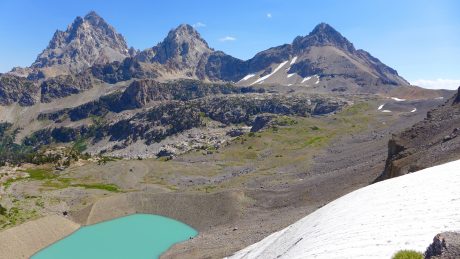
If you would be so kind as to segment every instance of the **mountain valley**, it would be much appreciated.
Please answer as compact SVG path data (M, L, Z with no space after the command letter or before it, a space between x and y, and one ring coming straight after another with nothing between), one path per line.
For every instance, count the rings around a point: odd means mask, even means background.
M27 257L68 234L64 231L134 213L147 213L163 215L182 221L198 230L198 236L186 242L176 244L164 254L163 258L219 258L228 256L274 232L278 231L343 195L376 182L458 159L458 121L459 93L446 90L431 90L411 85L394 70L364 50L356 49L351 42L326 23L318 24L307 36L298 36L291 43L261 51L248 60L242 60L210 47L193 26L183 24L171 30L163 41L142 51L128 46L123 36L94 11L83 17L78 17L63 31L57 30L49 44L30 67L17 68L0 75L0 234L0 240L8 240L16 228L19 244L27 248L22 256L8 249L10 258ZM57 215L63 230L39 237L24 235L24 224L50 226Z

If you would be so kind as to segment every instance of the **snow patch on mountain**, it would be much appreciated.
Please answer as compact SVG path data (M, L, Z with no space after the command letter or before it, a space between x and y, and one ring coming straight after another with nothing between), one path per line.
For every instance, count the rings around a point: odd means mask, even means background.
M406 101L406 99L401 99L396 97L392 97L390 98L398 102Z
M311 78L311 76L307 77L306 77L300 82L303 83L306 81L310 80Z
M240 80L241 81L245 81L255 76L255 74L249 74L247 75Z
M262 77L261 77L251 84L252 85L263 81L268 78L274 74L285 65L288 61L284 61L284 62L278 65L278 67L276 67L274 71L273 71L269 74Z

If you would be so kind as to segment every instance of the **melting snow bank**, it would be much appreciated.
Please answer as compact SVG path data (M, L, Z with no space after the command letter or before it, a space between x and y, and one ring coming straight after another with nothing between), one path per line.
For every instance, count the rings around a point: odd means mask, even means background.
M445 164L422 170L418 172L370 185L348 194L330 203L286 228L269 236L262 240L238 252L230 258L380 258L387 259L403 248L424 252L436 234L448 230L460 230L460 160Z

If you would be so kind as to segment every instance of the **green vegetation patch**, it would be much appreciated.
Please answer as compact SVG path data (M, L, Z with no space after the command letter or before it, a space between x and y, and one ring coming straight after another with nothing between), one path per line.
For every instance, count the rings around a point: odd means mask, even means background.
M119 187L113 184L102 184L96 183L94 184L73 184L70 186L77 187L81 187L87 189L94 189L105 190L111 192L120 192Z
M416 251L410 250L402 250L398 252L391 258L394 259L424 259L423 254Z
M29 174L29 178L35 180L45 180L54 179L58 177L58 175L54 174L51 169L39 168L30 168L23 171Z

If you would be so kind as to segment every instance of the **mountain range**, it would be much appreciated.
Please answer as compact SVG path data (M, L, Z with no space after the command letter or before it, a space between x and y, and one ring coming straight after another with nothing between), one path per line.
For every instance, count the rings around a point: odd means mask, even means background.
M328 24L322 23L316 26L308 35L296 37L291 44L286 44L261 51L249 60L241 60L225 53L210 48L208 44L192 26L183 24L170 31L165 39L157 45L142 51L138 51L128 47L124 38L102 18L93 11L82 17L78 17L63 31L57 30L48 45L38 56L35 62L29 68L15 68L8 74L26 77L36 83L58 76L82 74L82 78L89 75L110 83L128 80L132 78L152 78L158 81L164 81L181 78L195 79L213 82L233 82L239 85L273 84L289 86L300 85L323 91L343 91L376 92L377 86L409 86L408 82L393 69L387 66L364 50L358 50L344 37Z

